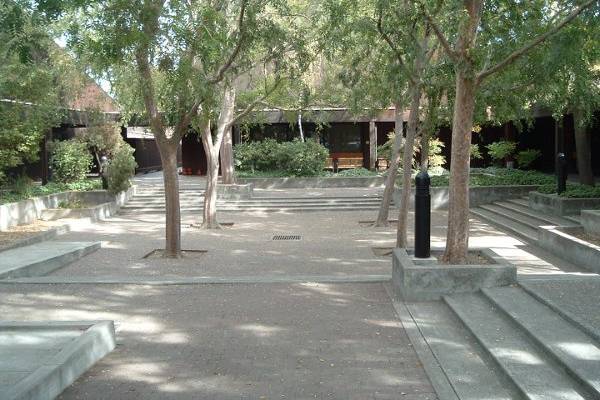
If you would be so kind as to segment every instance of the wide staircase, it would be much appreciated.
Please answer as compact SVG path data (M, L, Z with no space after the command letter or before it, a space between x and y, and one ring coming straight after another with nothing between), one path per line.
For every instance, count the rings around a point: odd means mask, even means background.
M477 218L498 227L507 232L527 241L535 243L538 239L538 227L543 226L551 225L558 226L568 226L579 225L575 219L560 217L546 214L530 209L528 205L528 199L525 195L525 197L496 202L471 208L470 213Z
M479 400L486 399L546 399L551 400L600 399L600 344L598 332L591 329L580 323L577 315L566 312L524 286L486 289L479 293L447 296L442 302L412 303L407 306L421 333L454 393L450 398Z
M339 189L339 195L319 195L309 196L290 191L289 195L270 196L267 190L249 199L218 199L217 208L219 212L277 212L284 213L330 211L348 211L377 210L381 202L381 195L377 193L371 193L367 195L359 195L350 191L348 195L344 194L344 189ZM161 214L165 212L164 188L160 187L141 186L136 190L136 194L125 206L121 207L121 214L146 213L154 213ZM181 187L180 192L180 205L182 213L193 212L199 212L203 211L204 189L197 187Z

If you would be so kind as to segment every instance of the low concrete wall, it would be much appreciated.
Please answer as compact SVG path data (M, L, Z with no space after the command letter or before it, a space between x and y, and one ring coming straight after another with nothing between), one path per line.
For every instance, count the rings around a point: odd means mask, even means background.
M517 279L516 268L490 249L477 248L469 251L477 251L490 260L494 264L478 265L445 265L439 264L436 258L422 259L416 259L404 249L394 249L393 256L392 283L396 294L406 301L425 301L438 300L448 294L474 292L483 288L512 285L516 283ZM436 255L436 250L431 252ZM437 251L441 254L441 250Z
M252 183L242 184L220 184L220 182L217 186L217 196L219 199L232 200L248 199L252 198L254 185Z
M127 190L116 195L111 195L105 191L74 192L74 191L58 193L17 202L0 205L0 232L14 226L33 223L36 219L40 219L44 210L49 209L59 209L59 203L79 201L90 204L107 203L112 203L112 205L104 207L102 213L107 216L112 215L135 194L135 185ZM110 211L113 214L106 214Z
M559 216L570 215L579 215L582 210L600 208L600 198L569 198L561 197L555 194L547 194L536 192L532 192L529 196L529 207L538 211Z
M569 234L578 231L583 232L582 228L574 227L541 226L538 232L539 237L538 243L541 247L562 258L584 268L596 273L600 273L600 247L582 240Z
M253 184L255 188L261 189L312 188L353 188L380 187L384 185L385 178L380 176L373 177L297 177L275 178L238 178L239 184Z
M480 205L487 204L508 199L521 197L527 195L532 191L537 189L537 185L516 185L514 186L477 186L469 188L470 207L476 207ZM433 187L430 189L431 197L431 209L447 209L449 197L449 187ZM396 188L393 196L395 205L400 204L400 199L402 188ZM410 207L414 209L414 187L410 197Z
M593 235L600 236L600 210L581 210L581 223L586 233Z

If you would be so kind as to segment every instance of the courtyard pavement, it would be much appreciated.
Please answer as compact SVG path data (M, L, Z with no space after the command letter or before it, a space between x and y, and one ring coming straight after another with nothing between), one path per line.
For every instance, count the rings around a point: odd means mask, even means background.
M437 399L436 395L397 316L383 283L391 274L391 257L379 255L373 248L393 247L396 227L375 228L359 222L376 218L376 211L284 214L220 213L220 221L234 222L234 226L208 232L190 226L202 216L183 214L182 248L207 251L178 261L142 257L163 245L163 218L159 215L117 216L107 221L79 226L59 240L102 240L102 249L46 277L30 279L30 283L0 283L0 314L4 320L115 320L118 348L98 363L61 395L62 399L412 399ZM471 246L493 247L518 266L520 275L529 277L586 272L476 220L471 220ZM437 210L432 216L432 244L441 246L445 240L446 212ZM300 234L301 241L272 241L273 234ZM155 173L140 183L154 185ZM201 181L181 179L185 184L200 186ZM215 280L220 284L198 284L199 279ZM163 285L161 281L173 278L177 284ZM377 194L381 189L359 190ZM287 196L295 196L294 190L286 190ZM342 188L327 193L343 193ZM411 212L409 226L413 225Z

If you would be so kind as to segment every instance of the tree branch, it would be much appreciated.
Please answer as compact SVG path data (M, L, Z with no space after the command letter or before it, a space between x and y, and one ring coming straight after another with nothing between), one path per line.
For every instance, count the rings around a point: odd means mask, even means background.
M268 97L278 88L282 81L282 79L278 79L271 88L267 91L260 97L256 99L252 102L229 122L227 128L233 125L238 121L252 112L255 107L259 104L263 104L265 99Z
M445 52L453 61L456 61L458 57L457 53L452 47L444 35L439 26L431 15L427 11L424 5L419 1L423 15L432 29Z
M396 56L398 62L401 67L406 73L409 80L413 85L415 82L413 74L408 67L404 61L402 54L399 49L395 45L389 36L384 30L382 24L383 13L381 9L379 11L379 16L377 22L377 29L380 34L392 50Z
M555 34L559 31L575 18L582 12L593 4L598 2L600 0L589 0L579 6L574 10L558 24L544 33L534 39L526 45L510 54L503 60L491 67L485 69L477 75L477 82L479 83L487 77L499 71L512 63L532 49L543 42L551 36Z
M238 55L241 50L245 35L244 24L244 17L247 5L248 0L242 0L241 3L239 17L238 15L237 29L238 39L235 47L225 63L220 67L217 73L208 83L213 85L222 81L228 69L231 67Z

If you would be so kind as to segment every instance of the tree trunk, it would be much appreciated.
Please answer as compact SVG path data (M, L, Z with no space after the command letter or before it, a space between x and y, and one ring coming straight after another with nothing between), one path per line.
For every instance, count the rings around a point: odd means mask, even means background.
M298 124L300 136L301 141L304 142L305 140L303 130L302 118L302 114L300 111L298 114Z
M418 128L419 116L419 111L421 96L421 88L418 83L411 88L411 101L409 119L402 160L403 168L403 174L400 203L398 206L399 208L397 232L397 238L396 247L402 248L406 248L407 244L407 223L410 199L411 191L411 187L412 167L415 137Z
M217 190L218 178L219 162L218 155L211 153L210 156L207 152L207 183L204 200L203 221L202 228L211 229L219 229L220 225L217 219Z
M389 208L393 195L400 157L400 151L402 146L403 134L403 127L402 110L400 104L395 104L395 137L390 159L391 163L388 172L385 183L385 187L377 219L374 226L379 227L384 227L389 225L388 221L389 217Z
M579 177L579 183L593 186L595 183L592 167L591 158L591 136L587 129L586 125L581 124L582 117L580 111L574 109L573 113L574 125L574 133L576 145L577 166Z
M226 131L230 129L234 117L235 99L235 89L229 87L224 90L222 102L214 139L212 133L210 119L206 116L206 122L202 127L202 139L207 161L207 179L204 202L203 219L202 227L208 229L218 229L220 226L217 220L217 191L219 167L219 153Z
M421 135L420 139L421 143L420 162L420 171L427 172L429 168L429 137L430 139L429 130L424 127L421 130Z
M445 252L443 258L444 263L461 264L465 262L468 250L469 228L469 186L470 148L472 132L476 85L474 80L464 67L458 67L456 74L456 97L454 107L451 148L451 158L449 190L448 226Z
M177 258L181 257L181 236L180 213L179 187L177 165L177 144L169 143L163 143L159 148L163 172L166 220L165 221L165 234L166 238L164 256L171 258Z
M233 147L232 140L232 128L230 127L229 129L225 129L223 136L223 140L220 154L221 172L222 180L223 184L235 184L234 167Z

